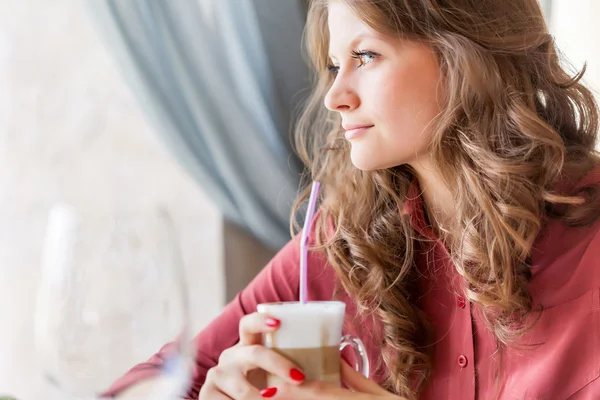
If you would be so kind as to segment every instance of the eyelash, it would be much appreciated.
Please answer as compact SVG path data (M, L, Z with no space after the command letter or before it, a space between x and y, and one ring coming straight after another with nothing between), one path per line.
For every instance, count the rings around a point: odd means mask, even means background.
M376 53L371 51L365 50L353 50L352 53L352 58L355 59L359 60L364 56L371 57L372 59L371 61L362 63L356 68L359 68L373 61L373 59L377 58L379 55ZM337 75L339 68L340 67L330 64L326 66L328 70L333 76Z

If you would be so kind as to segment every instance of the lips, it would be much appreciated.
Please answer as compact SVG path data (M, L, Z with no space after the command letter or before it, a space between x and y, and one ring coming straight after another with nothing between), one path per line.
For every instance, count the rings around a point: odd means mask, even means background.
M358 129L367 128L374 126L371 124L344 124L346 123L342 124L342 128L347 131Z
M348 140L352 140L357 138L365 134L368 130L374 126L375 125L342 125L345 130L346 130L345 135L346 139Z

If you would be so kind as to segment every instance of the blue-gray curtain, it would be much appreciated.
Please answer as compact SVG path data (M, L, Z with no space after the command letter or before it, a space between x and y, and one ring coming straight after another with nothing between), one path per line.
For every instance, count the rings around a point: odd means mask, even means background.
M98 31L121 67L125 77L156 129L184 167L197 181L203 190L220 208L226 218L248 230L268 247L274 249L281 247L289 238L288 222L291 205L295 198L302 166L291 150L290 131L295 111L309 86L308 69L301 50L301 37L306 15L305 0L84 0Z

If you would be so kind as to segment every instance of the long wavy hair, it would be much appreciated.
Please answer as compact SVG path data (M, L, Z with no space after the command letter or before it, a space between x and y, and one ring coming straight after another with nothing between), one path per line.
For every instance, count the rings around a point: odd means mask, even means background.
M564 189L564 181L575 182L600 163L596 150L598 111L593 95L580 82L585 70L570 75L560 64L560 57L546 25L537 0L342 0L370 27L389 36L427 42L436 53L445 85L443 109L433 123L434 131L429 151L437 169L451 190L456 207L455 234L449 249L456 269L466 282L468 299L480 310L499 347L514 345L529 326L524 322L536 311L527 287L530 280L530 253L535 239L547 219L560 218L572 226L588 225L598 218L599 187L591 186L577 193ZM323 107L324 98L334 79L328 71L328 0L312 0L310 4L304 40L314 71L314 89L296 126L296 148L308 167L307 180L318 180L322 184L319 215L316 225L318 248L325 252L343 287L363 311L379 321L382 328L382 355L387 371L387 388L412 400L418 396L432 368L432 333L427 317L415 305L417 272L416 249L424 244L401 211L415 174L408 164L378 171L361 171L351 164L348 144L343 138L340 115ZM310 190L306 184L294 207L292 221ZM331 233L331 220L336 229Z

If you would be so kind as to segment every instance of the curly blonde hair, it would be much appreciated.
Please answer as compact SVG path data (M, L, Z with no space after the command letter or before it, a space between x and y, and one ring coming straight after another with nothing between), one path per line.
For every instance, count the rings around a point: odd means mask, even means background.
M481 311L499 346L512 345L528 328L523 322L534 310L528 287L530 276L529 258L534 241L546 218L560 218L572 226L589 224L598 218L599 187L591 186L577 193L560 190L559 183L569 179L574 182L599 164L596 150L598 111L593 95L579 82L586 68L572 77L561 67L557 50L536 0L342 0L371 28L394 37L425 41L436 52L446 87L443 110L433 123L435 128L430 150L437 169L451 191L456 205L455 226L459 227L449 250L456 268L467 284L467 296ZM416 175L408 164L365 173L351 165L348 143L343 138L340 116L322 105L334 78L328 71L328 0L312 0L309 7L305 40L314 71L314 90L296 127L297 150L311 171L307 177L322 182L319 217L316 226L319 246L326 254L343 287L365 313L369 309L383 325L383 360L388 371L387 388L412 400L418 396L431 369L432 330L426 316L409 299L416 297L417 268L414 254L422 242L402 211L408 190ZM295 204L293 217L308 194L308 184ZM335 233L328 230L328 221L334 221Z

